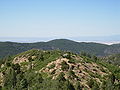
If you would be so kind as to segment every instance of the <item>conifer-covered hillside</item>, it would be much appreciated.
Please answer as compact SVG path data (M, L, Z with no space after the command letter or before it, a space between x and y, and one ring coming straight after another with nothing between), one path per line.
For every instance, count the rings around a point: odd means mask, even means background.
M1 60L0 67L0 88L3 90L119 90L120 88L120 68L117 66L103 62L98 58L95 56L90 56L80 53L82 54L77 54L70 52L63 51L57 50L48 50L50 51L43 50L33 49L28 51L27 51L14 56L10 56Z

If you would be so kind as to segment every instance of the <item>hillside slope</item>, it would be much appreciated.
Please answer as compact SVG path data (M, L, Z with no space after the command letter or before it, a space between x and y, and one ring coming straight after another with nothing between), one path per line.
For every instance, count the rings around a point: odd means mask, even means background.
M95 55L100 56L104 56L113 54L117 54L120 53L120 44L106 45L107 44L94 43L90 42L92 43L80 42L76 42L71 40L63 39L55 39L57 40L52 40L47 42L43 42L31 43L23 43L7 42L0 42L0 58L3 57L10 55L14 55L28 50L33 49L49 50L54 50L59 49L65 51L70 51L76 53L84 52Z
M115 55L110 55L106 57L101 58L101 60L102 60L114 65L120 66L120 54L113 54Z
M109 55L114 54L119 54L120 52L120 44L114 44L112 45L111 45L107 48L104 50L104 54L105 53Z
M116 66L102 62L97 59L90 58L85 56L76 54L69 52L65 52L57 50L47 51L33 49L19 54L13 57L10 57L4 60L3 61L1 65L0 72L0 83L1 89L6 90L32 90L87 90L85 89L90 90L119 90L120 88L120 68Z
M109 48L109 45L102 44L96 43L89 43L81 42L81 43L65 39L55 39L57 40L53 40L48 42L44 42L30 43L23 43L7 42L0 42L0 57L4 57L8 55L13 55L29 50L35 48L35 49L48 50L58 49L67 51L71 51L75 53L78 53L84 51L82 52L90 53L95 55L102 56L113 53L115 52L111 52L115 49L113 48ZM118 53L117 51L116 53Z

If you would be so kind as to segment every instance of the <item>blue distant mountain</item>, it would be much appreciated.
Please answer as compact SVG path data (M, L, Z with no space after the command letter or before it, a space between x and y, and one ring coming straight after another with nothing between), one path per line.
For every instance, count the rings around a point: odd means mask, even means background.
M80 42L102 42L105 43L103 42L108 43L110 42L110 43L114 42L115 43L119 43L120 41L120 35L113 35L109 36L85 36L71 37L66 38L68 39ZM0 37L0 41L5 41L18 42L22 42L26 43L31 42L31 43L34 42L49 41L54 39L58 39L63 37Z

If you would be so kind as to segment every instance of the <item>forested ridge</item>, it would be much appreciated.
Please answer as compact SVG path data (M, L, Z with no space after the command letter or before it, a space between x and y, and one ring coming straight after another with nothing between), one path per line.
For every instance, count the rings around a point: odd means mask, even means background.
M117 65L111 64L104 60L101 60L101 58L83 52L79 54L73 53L73 52L57 50L45 50L33 49L19 54L3 58L0 62L0 89L5 90L120 90L120 67Z
M76 53L84 52L99 56L104 56L114 54L120 53L120 44L106 45L107 44L93 43L79 42L71 41L73 40L61 39L57 39L55 40L54 40L46 42L29 43L24 43L8 42L0 42L0 58L11 55L14 55L28 50L33 49L49 50L55 50L57 49L65 51L70 51Z

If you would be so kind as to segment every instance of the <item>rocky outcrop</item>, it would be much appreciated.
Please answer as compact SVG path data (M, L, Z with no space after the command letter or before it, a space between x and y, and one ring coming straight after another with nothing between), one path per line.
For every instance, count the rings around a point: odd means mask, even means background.
M75 60L76 56L74 59L71 59L75 61L71 62L70 61L72 60L65 58L60 58L55 61L54 61L50 63L45 67L40 70L40 72L42 72L47 73L50 77L51 75L52 79L56 79L62 71L65 75L63 76L67 79L68 79L74 84L78 81L85 87L89 89L91 88L87 85L87 84L90 79L92 79L99 83L100 84L102 84L102 79L100 78L104 78L109 74L110 74L109 70L108 69L93 62L88 62L90 63L85 62L83 58L79 57L79 59ZM62 67L62 62L66 62L66 64L70 67L66 70L64 70L62 69L63 65ZM55 66L51 68L50 68L51 66Z

